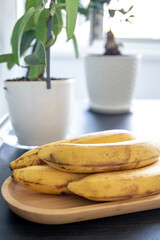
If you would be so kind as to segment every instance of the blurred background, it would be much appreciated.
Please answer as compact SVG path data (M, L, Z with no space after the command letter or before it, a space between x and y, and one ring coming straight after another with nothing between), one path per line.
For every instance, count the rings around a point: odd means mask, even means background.
M118 2L122 2L124 8L133 5L132 13L134 16L130 22L121 22L121 19L112 21L112 29L118 41L123 43L122 49L122 53L129 54L140 54L142 57L142 62L140 72L137 83L134 98L137 99L160 99L160 31L159 27L160 17L159 11L160 3L158 0L147 1L143 0L122 0ZM87 18L82 10L78 15L78 16L75 34L77 39L79 52L79 58L75 59L72 42L66 42L66 34L61 33L60 40L51 48L51 77L72 77L76 78L76 83L75 94L76 100L87 101L88 95L86 85L84 63L84 57L89 53L103 53L106 33L110 26L107 16L105 14L101 14ZM3 1L1 0L0 17L0 54L11 52L10 39L13 27L16 21L24 12L24 0L7 0ZM0 118L7 112L7 108L4 97L3 88L3 84L4 80L23 75L22 70L16 66L9 72L5 64L0 64L0 71L1 75L0 82ZM80 0L81 6L85 9L88 5L89 0Z

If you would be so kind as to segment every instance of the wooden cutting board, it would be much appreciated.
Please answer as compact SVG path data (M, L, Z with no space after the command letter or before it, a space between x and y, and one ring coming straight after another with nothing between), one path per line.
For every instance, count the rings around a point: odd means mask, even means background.
M160 208L160 194L142 198L136 199L126 200L114 202L103 202L99 203L95 202L73 195L54 195L42 194L31 191L25 188L19 184L14 181L10 176L3 184L1 189L3 197L9 207L12 211L18 215L23 218L37 223L48 224L63 224L88 220L118 215L136 212L153 209Z

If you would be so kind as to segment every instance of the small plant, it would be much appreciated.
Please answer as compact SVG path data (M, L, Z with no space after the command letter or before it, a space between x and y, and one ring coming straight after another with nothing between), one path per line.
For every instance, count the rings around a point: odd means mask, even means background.
M77 56L78 52L76 39L74 33L76 20L79 1L77 0L52 0L48 2L47 0L26 0L25 7L25 12L23 16L17 21L14 27L11 38L12 53L0 55L0 63L7 62L8 69L11 69L15 64L23 68L27 69L25 80L44 80L44 76L45 70L47 75L47 88L50 88L50 47L55 44L62 29L65 28L66 30L67 38L68 42L72 38ZM64 17L66 14L65 20L64 22Z
M106 11L107 11L108 16L108 20L110 20L114 18L117 14L121 14L119 15L123 16L123 20L121 18L120 21L124 21L127 22L131 23L131 19L135 16L132 14L130 14L131 9L132 11L133 6L130 6L129 9L125 10L124 8L118 8L112 7L112 3L119 3L121 1L119 0L90 0L90 1L87 7L85 9L82 4L80 5L79 10L80 13L86 16L87 20L89 16L90 9L96 9L103 12ZM121 53L119 49L122 44L116 42L115 38L110 25L110 28L106 35L105 51L104 55L120 55ZM110 21L108 21L108 24L110 24ZM114 4L115 7L116 4ZM105 11L104 9L105 6Z

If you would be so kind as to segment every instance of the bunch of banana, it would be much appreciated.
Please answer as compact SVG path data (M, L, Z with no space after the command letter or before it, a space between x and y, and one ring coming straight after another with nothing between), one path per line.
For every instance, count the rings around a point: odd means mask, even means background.
M52 146L56 144L65 143L73 143L80 144L97 143L101 144L105 142L107 143L116 142L127 141L136 138L133 134L128 131L124 130L113 130L109 131L106 131L83 135L79 137L73 138L52 143L38 147L27 152L14 161L10 163L10 168L13 172L12 173L12 178L28 189L38 192L54 194L59 194L63 192L68 193L70 192L67 187L68 183L82 178L87 176L87 174L73 173L56 170L55 168L46 165L45 161L41 160L39 157L38 152L42 149L45 151L50 145Z
M160 175L160 170L159 149L157 145L149 141L142 141L137 139L131 132L123 130L111 130L89 134L78 137L51 143L41 146L24 154L18 159L12 162L10 165L11 170L15 169L12 174L13 179L31 190L44 193L59 194L63 192L67 193L71 193L96 201L114 201L129 198L146 196L160 192L160 185L159 181Z

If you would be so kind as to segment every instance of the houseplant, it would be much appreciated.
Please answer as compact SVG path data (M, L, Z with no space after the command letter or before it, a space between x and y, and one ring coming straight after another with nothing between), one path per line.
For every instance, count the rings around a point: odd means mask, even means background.
M74 32L78 6L78 0L51 0L48 7L48 0L26 0L25 5L25 13L16 23L13 30L11 39L12 53L8 54L4 54L0 56L0 63L7 62L8 69L11 69L15 64L22 68L26 69L26 76L21 78L6 80L4 86L10 118L14 129L20 144L31 146L36 146L44 144L48 142L55 141L66 137L67 135L70 124L73 105L73 89L74 79L54 79L50 77L50 47L55 44L62 29L65 28L67 35L67 40L73 39L76 52L77 54L77 47ZM65 10L66 16L66 21L65 26L62 14Z
M96 111L106 113L119 113L126 112L130 110L136 82L139 67L140 57L135 55L123 55L120 50L122 44L116 42L109 20L113 19L117 13L123 16L125 22L131 22L131 20L134 16L131 13L133 6L129 7L126 11L124 8L112 8L112 0L91 0L88 6L88 13L90 8L95 8L100 9L101 13L103 11L104 3L106 7L104 11L107 11L109 16L108 23L110 27L106 35L106 42L104 46L105 50L103 55L90 55L85 58L86 79L88 91L90 108ZM121 1L117 1L117 3Z

